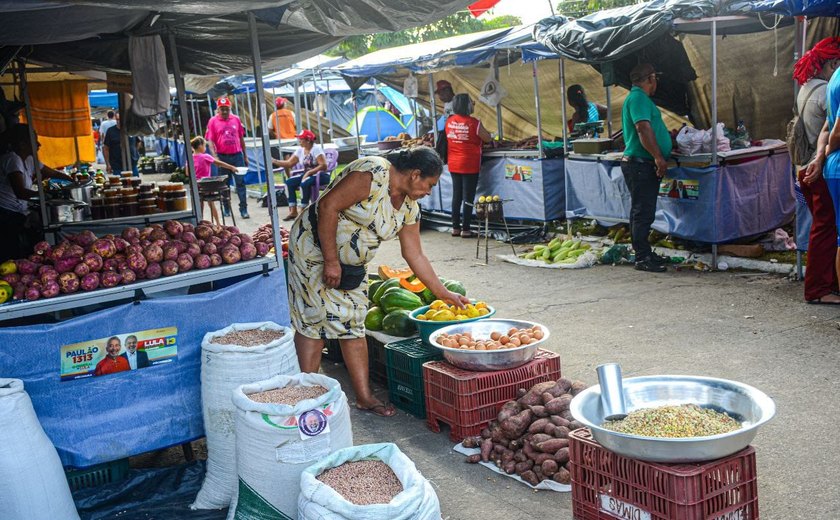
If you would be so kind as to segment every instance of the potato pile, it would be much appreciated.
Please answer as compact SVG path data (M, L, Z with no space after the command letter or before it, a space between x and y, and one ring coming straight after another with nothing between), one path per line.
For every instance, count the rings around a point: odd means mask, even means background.
M536 341L543 339L545 334L543 330L538 324L530 328L526 329L511 328L505 333L497 331L492 332L489 338L483 339L474 339L472 333L442 334L437 338L437 342L444 347L468 350L490 350L509 349L527 345Z
M469 437L461 443L468 448L480 448L481 452L467 457L466 462L473 463L492 461L508 474L516 474L531 485L535 485L544 480L551 479L562 484L569 484L571 480L569 468L569 432L584 426L572 417L568 407L573 397L588 387L585 383L562 378L558 380L535 384L530 390L520 389L521 398L505 403L495 420L481 432L481 437Z

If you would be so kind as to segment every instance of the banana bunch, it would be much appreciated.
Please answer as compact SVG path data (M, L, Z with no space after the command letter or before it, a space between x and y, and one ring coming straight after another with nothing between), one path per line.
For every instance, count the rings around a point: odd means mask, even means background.
M541 244L535 245L533 251L520 255L520 257L529 260L541 260L548 264L571 264L576 262L579 256L583 254L592 247L588 244L583 242L579 239L570 239L564 240L558 237L553 239L547 244Z

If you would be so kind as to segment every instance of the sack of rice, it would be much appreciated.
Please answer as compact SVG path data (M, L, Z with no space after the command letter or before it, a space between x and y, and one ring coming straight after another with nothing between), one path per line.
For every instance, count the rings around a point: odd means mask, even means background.
M284 518L297 519L298 495L301 471L339 449L352 446L352 432L347 400L338 381L322 375L302 373L294 376L279 376L265 381L241 386L234 392L233 401L237 408L236 425L236 455L238 482L228 516L229 520L247 520L267 518Z
M351 447L337 451L303 471L301 476L298 515L298 520L439 520L441 516L439 501L431 485L416 468L413 462L392 442Z
M218 331L207 333L202 342L201 369L201 384L202 406L208 453L206 475L201 489L192 505L192 509L221 509L229 506L237 481L236 472L234 428L236 409L232 401L233 390L244 384L281 375L293 375L300 372L293 340L293 330L271 322L234 324Z

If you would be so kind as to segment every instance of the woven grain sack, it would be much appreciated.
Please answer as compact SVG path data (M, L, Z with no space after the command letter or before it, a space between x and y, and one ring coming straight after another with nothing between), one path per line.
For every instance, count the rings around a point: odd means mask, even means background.
M293 330L271 322L235 324L220 330L207 333L202 341L201 376L202 409L208 450L207 468L204 482L191 509L221 509L229 506L237 482L236 473L234 428L236 409L232 401L232 396L235 389L244 384L281 375L292 375L300 372L293 340ZM280 331L284 333L282 337L263 345L247 346L213 343L230 332L254 329Z
M347 400L337 380L322 375L302 373L295 376L279 376L269 380L242 386L235 391L233 401L237 408L236 425L236 452L238 483L228 515L228 520L297 519L298 497L301 471L326 457L336 450L352 446L352 431ZM256 403L247 396L264 391L292 386L317 386L323 386L327 392L316 398L303 400L294 405Z

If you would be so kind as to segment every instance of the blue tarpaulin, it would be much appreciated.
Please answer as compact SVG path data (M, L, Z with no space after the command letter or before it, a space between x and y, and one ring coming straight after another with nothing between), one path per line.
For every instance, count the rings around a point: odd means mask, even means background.
M840 2L837 0L750 0L748 3L752 11L766 12L790 16L829 17L836 17L840 16Z
M795 197L789 157L786 153L778 153L738 164L724 164L718 167L696 168L679 167L668 169L668 178L681 181L689 180L698 182L697 200L663 197L659 197L653 228L660 232L691 240L710 243L722 243L767 232L790 222L795 212ZM625 222L629 220L630 196L618 162L566 159L566 218L592 217L604 221Z
M118 93L112 93L102 90L94 90L89 92L89 102L91 108L101 107L114 108L118 107Z
M273 321L283 325L289 324L284 270L275 268L268 276L256 275L222 289L207 293L165 297L120 305L54 324L0 328L0 372L3 376L22 379L43 428L55 446L64 465L84 467L182 443L204 435L199 381L201 341L206 332L220 329L237 322ZM125 372L62 382L60 378L61 368L60 346L163 327L177 327L177 357L173 362Z

